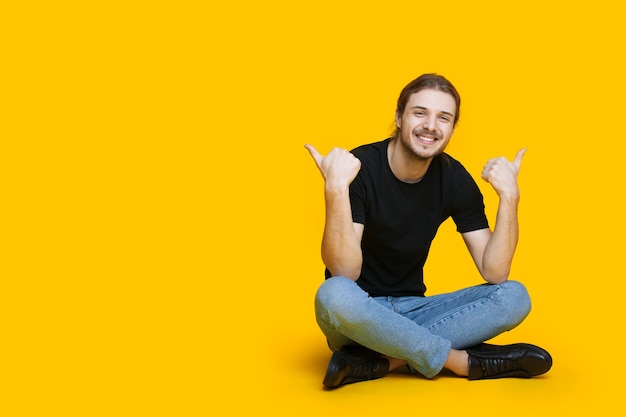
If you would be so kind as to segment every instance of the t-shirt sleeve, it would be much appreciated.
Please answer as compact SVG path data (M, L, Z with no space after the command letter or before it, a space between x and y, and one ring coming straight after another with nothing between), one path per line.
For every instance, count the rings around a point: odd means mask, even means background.
M363 224L365 223L365 203L366 199L364 179L364 175L360 172L350 186L350 200L351 208L352 212L353 222Z
M485 212L485 208L482 194L477 184L467 171L463 170L457 174L456 190L453 194L454 198L453 210L451 215L459 233L465 233L490 227Z

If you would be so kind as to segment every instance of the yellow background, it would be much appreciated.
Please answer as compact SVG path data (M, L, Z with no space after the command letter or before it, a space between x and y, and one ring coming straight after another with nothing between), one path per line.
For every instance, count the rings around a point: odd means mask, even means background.
M303 3L283 1L251 2L20 2L18 6L2 5L0 25L2 63L0 133L2 336L0 411L1 415L371 415L383 412L449 415L544 415L623 411L621 341L623 326L623 204L624 14L614 1L576 2L421 2L409 1L361 2L321 1ZM448 149L477 178L486 159L528 148L522 167L521 238L512 276L526 283L534 300L533 312L519 328L497 339L502 342L525 341L542 345L554 355L554 368L544 378L469 382L446 374L432 381L402 374L329 392L320 389L329 353L313 319L312 298L324 272L318 251L323 221L322 180L302 144L311 143L324 153L334 146L351 147L385 138L390 133L396 97L404 85L422 72L442 73L458 87L463 100L460 124ZM430 294L478 283L478 276L451 222L445 224L435 242L426 271ZM480 181L492 224L497 201L489 185Z

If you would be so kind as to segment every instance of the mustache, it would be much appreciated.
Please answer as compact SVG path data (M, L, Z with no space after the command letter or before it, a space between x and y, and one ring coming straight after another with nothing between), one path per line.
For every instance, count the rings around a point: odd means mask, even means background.
M434 131L430 131L422 129L414 129L413 133L416 135L421 135L426 136L433 137L437 139L442 139L441 135Z

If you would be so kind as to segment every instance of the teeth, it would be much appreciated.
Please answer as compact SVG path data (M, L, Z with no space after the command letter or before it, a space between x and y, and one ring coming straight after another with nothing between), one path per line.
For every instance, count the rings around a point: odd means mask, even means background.
M433 138L427 137L419 135L418 134L418 138L423 141L432 142L433 142L437 139Z

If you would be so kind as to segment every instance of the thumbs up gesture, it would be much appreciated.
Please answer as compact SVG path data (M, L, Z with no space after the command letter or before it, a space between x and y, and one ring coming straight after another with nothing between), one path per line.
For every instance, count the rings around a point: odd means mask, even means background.
M318 168L323 176L325 181L325 185L327 189L346 189L355 178L361 168L361 164L359 160L347 150L339 148L335 148L325 156L321 155L314 146L307 144L305 146L314 160Z
M527 149L520 149L517 153L513 161L509 161L505 157L491 158L486 164L483 169L481 177L492 185L497 194L501 197L508 197L519 198L519 190L517 180L518 174L520 170L522 159Z

